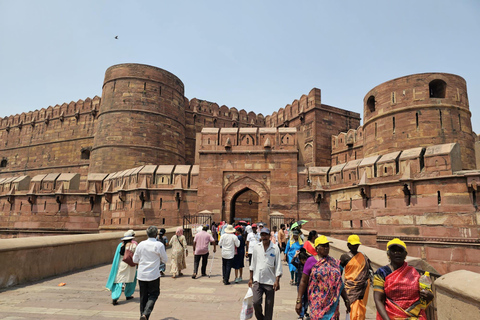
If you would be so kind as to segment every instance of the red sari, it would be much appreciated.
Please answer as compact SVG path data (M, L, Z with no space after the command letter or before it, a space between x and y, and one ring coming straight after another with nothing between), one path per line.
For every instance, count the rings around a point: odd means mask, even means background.
M385 296L385 307L388 314L391 319L412 319L426 320L426 316L425 311L421 308L420 299L419 280L420 276L417 270L409 265L405 262L403 266L393 272L388 265L377 270L374 281L374 291L384 292ZM377 311L377 320L382 320L382 318Z

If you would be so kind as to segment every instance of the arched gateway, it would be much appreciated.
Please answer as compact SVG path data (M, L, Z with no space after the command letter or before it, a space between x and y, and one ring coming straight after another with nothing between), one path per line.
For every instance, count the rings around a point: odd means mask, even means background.
M230 183L225 186L223 199L225 206L222 219L230 223L234 223L236 217L238 219L249 218L253 221L266 221L268 218L269 200L270 194L268 187L262 182L256 180L249 176L243 176Z

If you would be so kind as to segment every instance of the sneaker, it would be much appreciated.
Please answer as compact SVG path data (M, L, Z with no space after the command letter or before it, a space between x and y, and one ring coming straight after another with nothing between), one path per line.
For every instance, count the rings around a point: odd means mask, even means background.
M298 320L303 320L303 318L304 317L300 316L299 315Z
M114 306L118 304L117 300L118 302L118 299L113 299L112 301L112 305L114 305Z
M238 280L238 282L242 282L243 278L242 280L242 277L239 277Z
M235 278L234 282L237 283L239 282L239 278Z
M126 297L126 300L130 300L134 298L133 296L128 296L130 297Z

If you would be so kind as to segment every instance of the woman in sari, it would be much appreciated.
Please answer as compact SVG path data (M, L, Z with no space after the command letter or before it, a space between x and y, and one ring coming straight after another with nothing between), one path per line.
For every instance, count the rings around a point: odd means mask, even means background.
M112 303L113 305L117 305L122 292L123 285L125 286L124 291L127 300L133 299L133 295L136 285L136 266L131 266L123 261L122 262L126 250L132 251L134 253L138 243L133 240L135 235L134 230L129 230L124 233L124 237L119 240L123 241L117 246L108 280L106 286L107 289L111 291Z
M302 248L303 243L300 238L299 236L299 232L298 230L294 230L293 232L292 230L292 235L289 241L287 241L287 245L285 251L285 260L288 264L291 277L290 285L294 285L298 282L296 268L293 264L292 262L296 252Z
M425 311L422 306L421 299L425 300L428 303L432 301L434 296L432 292L424 289L420 290L419 283L420 275L416 269L408 265L405 261L407 254L407 248L405 243L399 239L396 238L387 243L387 254L390 260L390 264L380 268L375 272L374 279L374 298L377 311L377 320L404 319L408 319L413 320L417 319L426 320L426 316Z
M317 255L317 253L314 244L317 237L317 233L315 230L311 230L309 233L307 240L304 245L303 248L305 248L307 253L311 256Z
M317 255L308 258L304 266L302 278L298 290L295 311L300 315L302 304L302 296L307 289L308 295L310 314L310 320L339 320L339 307L340 295L343 299L348 313L350 310L350 302L348 301L342 280L342 271L339 260L335 259L329 255L329 240L323 235L316 238L314 245L317 251Z
M171 268L170 272L172 273L172 278L175 278L184 274L180 271L186 268L186 256L188 256L187 242L183 233L183 229L184 228L180 227L176 229L176 234L170 239L171 251Z

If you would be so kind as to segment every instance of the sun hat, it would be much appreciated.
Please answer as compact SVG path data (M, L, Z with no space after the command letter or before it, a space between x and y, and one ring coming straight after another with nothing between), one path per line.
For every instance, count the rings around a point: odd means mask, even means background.
M270 234L270 230L267 228L262 228L262 231L261 229L260 234L265 233Z
M129 240L134 238L135 234L136 233L132 230L129 230L124 233L124 237L123 237L119 240Z
M256 229L257 225L257 223L256 225L255 223L251 225L252 229L254 226Z
M231 234L235 232L235 230L232 225L229 224L229 226L228 224L225 230L225 233L227 233Z
M322 235L321 235L317 237L315 241L314 246L317 247L319 245L323 244L332 243L332 242L328 240L326 236Z
M353 234L349 236L347 241L348 241L349 244L354 245L361 244L359 236L355 234Z
M395 238L391 240L387 243L387 250L393 245L397 245L402 247L406 250L407 250L407 246L406 245L403 241L398 238Z
M260 226L263 227L264 227L264 223L260 222L261 223L258 223L259 228Z

